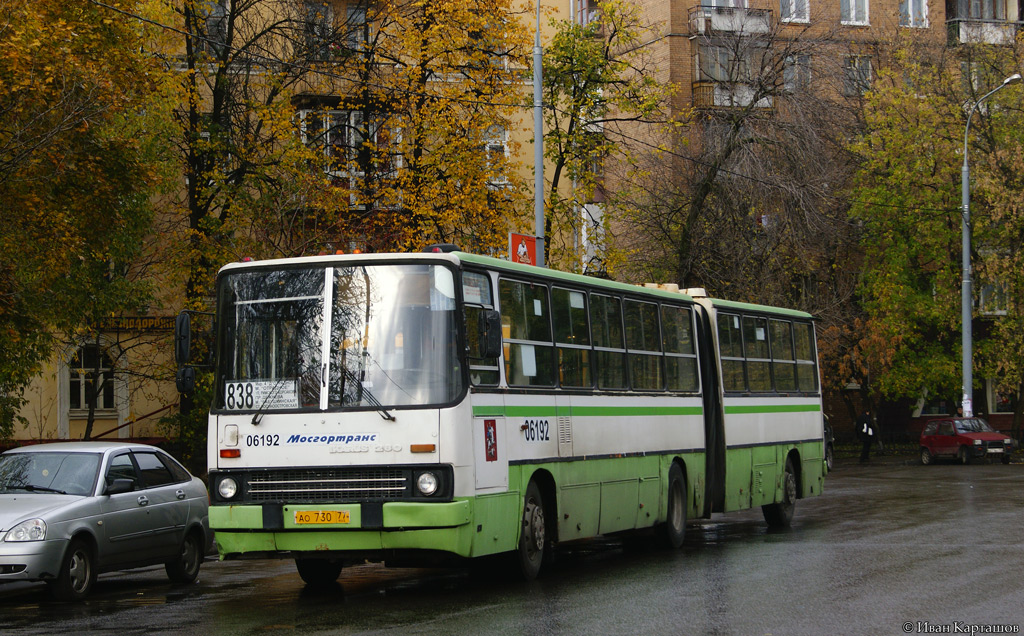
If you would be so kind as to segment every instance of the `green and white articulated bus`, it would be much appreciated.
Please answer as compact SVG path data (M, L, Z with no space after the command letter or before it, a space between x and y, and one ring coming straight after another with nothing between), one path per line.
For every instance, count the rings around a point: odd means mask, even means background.
M221 270L217 283L215 396L209 420L210 516L221 558L295 558L300 575L309 585L335 581L345 563L369 559L395 565L457 563L503 553L530 579L542 571L556 544L620 532L653 531L669 548L682 545L687 520L761 505L769 525L789 525L796 499L821 494L824 478L822 408L812 315L805 313L612 282L443 249L432 253L325 256L230 264Z

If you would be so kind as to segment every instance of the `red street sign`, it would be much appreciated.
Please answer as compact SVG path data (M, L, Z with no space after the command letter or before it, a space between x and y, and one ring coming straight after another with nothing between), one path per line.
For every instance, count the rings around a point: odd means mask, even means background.
M522 234L510 233L509 252L511 262L532 265L537 265L536 250L536 237Z

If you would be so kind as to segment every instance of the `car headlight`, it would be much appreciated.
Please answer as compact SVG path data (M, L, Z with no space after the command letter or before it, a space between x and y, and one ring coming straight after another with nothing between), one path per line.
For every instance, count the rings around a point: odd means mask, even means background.
M972 441L975 446L979 446L983 444L982 440L978 439L976 439Z
M17 542L40 541L45 539L46 531L46 525L43 520L38 518L28 520L18 524L12 528L4 537L4 541L9 542Z
M1003 440L1005 445L1012 445L1012 441L1014 441L1010 438L1007 438Z
M234 498L238 491L238 486L236 481L233 478L227 477L220 480L218 484L218 492L221 497L226 500Z
M422 495L429 496L433 495L438 490L438 478L433 472L424 472L419 474L416 482L417 488Z

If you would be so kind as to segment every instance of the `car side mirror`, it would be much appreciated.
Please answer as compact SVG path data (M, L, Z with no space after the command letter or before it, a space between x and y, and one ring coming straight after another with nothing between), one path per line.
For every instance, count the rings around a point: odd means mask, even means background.
M114 495L133 491L135 486L135 481L127 478L116 478L107 484L104 494L109 495Z
M482 358L496 358L500 356L502 351L502 334L500 313L495 310L483 310L478 321L479 337Z

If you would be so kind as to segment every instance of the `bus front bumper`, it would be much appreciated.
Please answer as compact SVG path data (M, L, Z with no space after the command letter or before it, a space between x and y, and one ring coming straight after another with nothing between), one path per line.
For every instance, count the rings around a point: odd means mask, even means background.
M461 501L432 503L392 502L382 504L313 504L211 505L210 510L210 523L215 535L220 559L231 558L251 553L265 554L274 553L330 552L369 553L397 550L436 550L469 557L473 539L470 501Z

